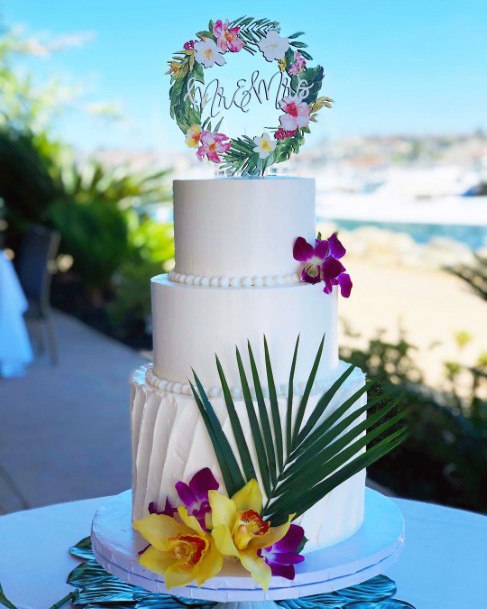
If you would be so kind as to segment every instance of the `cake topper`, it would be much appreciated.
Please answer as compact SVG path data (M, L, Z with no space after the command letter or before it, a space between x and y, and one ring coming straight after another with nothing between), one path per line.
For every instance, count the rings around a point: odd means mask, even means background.
M195 148L198 159L206 159L220 165L222 169L234 175L262 175L272 164L288 160L292 153L297 153L310 130L310 123L316 121L318 111L324 107L332 108L333 99L319 95L324 75L322 66L308 66L313 57L306 51L307 44L299 40L304 33L298 32L286 37L281 35L279 23L263 18L241 17L232 21L210 20L208 28L196 33L196 39L185 42L182 50L175 53L169 62L170 86L170 114L185 135L187 146ZM228 111L237 110L245 114L249 112L251 104L272 104L276 112L275 126L264 128L254 136L243 135L232 137L219 131ZM235 86L230 89L224 86L218 76L212 79L206 77L206 71L225 65L230 54L245 51L254 57L275 64L277 70L268 77L263 76L257 65L249 75L236 79Z

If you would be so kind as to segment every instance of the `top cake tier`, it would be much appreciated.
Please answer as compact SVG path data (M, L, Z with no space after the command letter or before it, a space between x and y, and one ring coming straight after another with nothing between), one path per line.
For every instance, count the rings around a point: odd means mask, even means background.
M313 179L303 178L270 177L266 178L228 178L185 180L174 180L175 272L186 276L240 278L284 277L297 273L299 266L292 254L294 242L299 235L312 242L316 234L315 211L315 184Z

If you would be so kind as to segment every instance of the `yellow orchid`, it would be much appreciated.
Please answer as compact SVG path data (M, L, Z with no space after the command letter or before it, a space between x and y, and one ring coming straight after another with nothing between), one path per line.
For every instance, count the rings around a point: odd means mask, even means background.
M291 515L288 522L277 527L271 528L270 523L263 520L260 515L262 510L262 494L256 480L252 479L230 499L214 490L208 492L213 527L212 534L217 550L225 556L237 558L264 590L269 588L271 576L271 569L262 556L262 549L270 546L282 539L290 528Z
M175 586L185 586L194 580L199 586L212 577L216 576L221 570L223 565L223 557L217 548L215 542L209 533L203 531L196 517L189 515L186 507L180 506L177 511L181 522L172 517L162 514L152 514L133 523L133 527L151 544L141 555L139 562L153 572L164 575L165 583L168 590Z

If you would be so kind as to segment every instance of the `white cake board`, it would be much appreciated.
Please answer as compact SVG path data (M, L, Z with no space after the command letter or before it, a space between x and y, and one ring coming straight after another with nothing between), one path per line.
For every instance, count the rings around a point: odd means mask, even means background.
M296 566L296 578L291 581L281 577L273 577L268 591L264 592L239 564L226 563L220 575L206 582L200 587L193 585L167 590L163 578L140 565L138 552L148 545L132 528L131 505L131 490L114 497L97 511L92 526L92 548L97 561L107 571L126 582L154 593L167 593L188 598L213 601L225 604L227 608L258 603L260 609L270 609L277 606L269 601L290 599L329 592L361 583L381 573L396 560L403 546L405 537L403 516L395 502L375 491L366 488L364 522L359 531L342 543L307 553L305 561Z

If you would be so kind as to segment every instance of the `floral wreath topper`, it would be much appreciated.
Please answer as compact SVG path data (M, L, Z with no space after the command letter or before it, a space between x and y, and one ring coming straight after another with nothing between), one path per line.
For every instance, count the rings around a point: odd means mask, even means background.
M250 175L263 174L272 164L288 160L293 152L297 153L304 142L305 134L310 133L309 123L317 121L317 112L324 107L331 108L333 100L324 96L318 97L324 74L322 66L310 67L306 63L313 58L304 50L308 45L298 40L304 32L298 32L286 37L281 37L279 24L275 21L242 17L232 21L210 20L208 29L196 33L197 39L185 42L183 50L176 52L169 63L171 80L170 95L170 114L186 136L187 146L195 148L198 159L206 158L232 174ZM233 138L219 132L224 111L235 107L247 113L249 103L254 99L261 103L269 100L272 94L276 108L284 112L279 118L279 126L273 127L252 138L245 135ZM226 64L227 53L239 53L242 49L253 55L261 53L267 62L277 62L278 71L266 81L256 69L249 79L239 79L235 89L229 96L216 78L205 85L205 69Z

